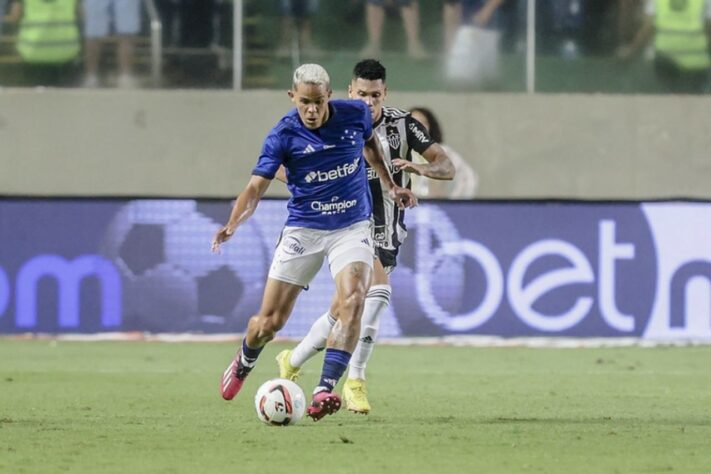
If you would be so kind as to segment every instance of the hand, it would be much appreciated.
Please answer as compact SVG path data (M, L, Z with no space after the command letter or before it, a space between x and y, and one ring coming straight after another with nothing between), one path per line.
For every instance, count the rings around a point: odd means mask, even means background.
M422 165L415 164L409 161L398 158L392 160L392 163L396 171L401 171L413 174L419 175L423 175Z
M395 186L389 190L389 196L393 199L400 209L409 208L415 207L418 202L417 197L408 189L397 186Z
M218 230L213 238L212 245L211 249L213 253L219 253L221 244L231 238L235 231L234 227L227 225Z

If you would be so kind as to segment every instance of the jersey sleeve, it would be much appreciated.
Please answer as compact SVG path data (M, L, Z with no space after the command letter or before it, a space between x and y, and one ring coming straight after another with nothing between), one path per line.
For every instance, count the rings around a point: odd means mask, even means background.
M252 171L252 175L260 176L267 179L274 179L276 173L280 165L282 165L284 161L284 154L283 147L278 135L272 131L266 138L263 144L261 152L256 165Z
M420 122L408 115L406 119L406 136L409 147L421 154L431 145L435 143L425 128Z

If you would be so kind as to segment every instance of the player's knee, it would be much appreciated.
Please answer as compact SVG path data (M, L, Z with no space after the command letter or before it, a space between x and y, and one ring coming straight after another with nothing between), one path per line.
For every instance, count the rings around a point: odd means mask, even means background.
M344 307L350 309L355 308L359 308L363 306L367 293L367 288L356 288L346 294L342 301L341 307Z

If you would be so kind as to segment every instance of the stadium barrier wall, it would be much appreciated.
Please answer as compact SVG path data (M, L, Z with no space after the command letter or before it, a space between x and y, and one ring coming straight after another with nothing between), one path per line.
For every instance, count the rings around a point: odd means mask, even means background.
M31 196L116 196L231 197L244 187L267 132L291 105L285 92L265 91L164 91L6 90L0 91L0 194ZM693 197L711 200L711 159L711 97L644 96L391 93L386 104L403 108L419 105L431 106L444 124L445 141L467 159L480 175L479 198L512 198L649 199L665 197ZM286 197L286 187L275 182L268 195ZM345 90L336 90L333 97L345 97Z
M392 275L393 301L382 319L381 336L393 338L408 336L484 335L507 337L639 338L645 340L711 340L711 202L427 202L407 213L409 235L399 254L399 266ZM257 311L274 248L287 214L284 200L266 200L219 254L210 253L210 239L231 210L229 200L85 200L3 199L0 208L0 334L37 333L165 332L235 333L244 331L249 317ZM282 336L300 337L330 304L333 286L326 264L301 296Z

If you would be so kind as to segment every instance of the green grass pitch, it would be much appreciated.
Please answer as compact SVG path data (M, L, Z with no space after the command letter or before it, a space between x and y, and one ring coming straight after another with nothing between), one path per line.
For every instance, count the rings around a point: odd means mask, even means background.
M583 473L711 472L711 347L557 349L378 346L369 369L369 388L373 411L368 417L343 411L316 423L306 419L294 427L278 428L261 424L254 413L253 396L260 383L276 375L275 353L287 346L275 343L268 345L241 393L232 403L219 397L219 379L236 345L223 343L74 342L0 339L0 473L368 473L496 473L500 472ZM308 395L320 372L320 358L310 362L300 383Z

